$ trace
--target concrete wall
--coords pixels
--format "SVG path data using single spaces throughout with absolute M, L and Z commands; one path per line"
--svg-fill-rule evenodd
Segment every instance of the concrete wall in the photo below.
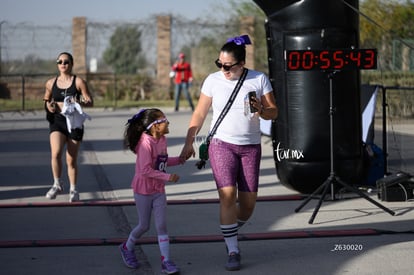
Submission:
M 74 64 L 73 73 L 80 75 L 85 76 L 87 72 L 86 54 L 87 40 L 87 30 L 86 17 L 74 17 L 72 21 L 72 52 L 74 59 Z

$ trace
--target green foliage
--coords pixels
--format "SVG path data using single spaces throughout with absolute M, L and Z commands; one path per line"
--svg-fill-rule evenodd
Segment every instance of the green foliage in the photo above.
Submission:
M 400 5 L 402 4 L 395 4 L 392 6 L 393 12 L 393 17 L 399 20 L 390 20 L 390 28 L 395 31 L 396 35 L 402 38 L 414 38 L 414 3 L 407 0 L 406 4 Z
M 117 28 L 113 34 L 110 39 L 110 45 L 105 51 L 103 55 L 103 59 L 107 64 L 111 65 L 115 73 L 120 74 L 125 74 L 129 73 L 132 74 L 136 73 L 139 68 L 143 68 L 145 65 L 145 59 L 140 56 L 141 49 L 141 45 L 140 41 L 141 37 L 141 33 L 136 26 L 132 25 L 124 25 Z
M 366 0 L 361 2 L 360 7 L 363 16 L 360 16 L 360 48 L 378 48 L 382 70 L 407 70 L 413 67 L 414 61 L 410 57 L 410 47 L 412 52 L 414 48 L 413 40 L 414 30 L 414 5 L 412 1 L 382 0 Z
M 241 35 L 240 30 L 241 25 L 240 18 L 248 16 L 253 16 L 255 19 L 255 30 L 254 37 L 252 37 L 255 48 L 255 69 L 261 71 L 267 72 L 268 68 L 267 57 L 267 48 L 264 24 L 266 18 L 264 12 L 252 1 L 243 0 L 243 1 L 230 0 L 225 2 L 221 2 L 220 5 L 215 8 L 219 13 L 224 15 L 220 17 L 226 18 L 225 22 L 222 23 L 223 27 L 211 34 L 204 35 L 194 47 L 203 49 L 203 57 L 198 56 L 198 58 L 208 59 L 210 62 L 203 62 L 203 69 L 210 72 L 215 70 L 216 68 L 213 62 L 218 56 L 219 50 L 226 40 L 227 38 Z
M 364 45 L 370 44 L 377 45 L 381 43 L 386 35 L 390 35 L 401 38 L 412 38 L 414 34 L 414 3 L 408 1 L 405 3 L 401 3 L 401 1 L 393 0 L 366 0 L 361 2 L 360 7 L 360 11 L 367 17 L 363 17 L 360 21 L 360 36 L 361 44 Z

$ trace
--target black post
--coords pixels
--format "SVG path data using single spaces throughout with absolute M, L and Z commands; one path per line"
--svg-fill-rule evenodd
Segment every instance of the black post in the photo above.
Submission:
M 382 149 L 384 153 L 384 175 L 388 175 L 387 160 L 388 156 L 387 145 L 387 135 L 386 116 L 386 109 L 388 105 L 387 106 L 386 95 L 386 87 L 382 87 L 382 126 L 383 130 L 382 137 L 383 148 Z

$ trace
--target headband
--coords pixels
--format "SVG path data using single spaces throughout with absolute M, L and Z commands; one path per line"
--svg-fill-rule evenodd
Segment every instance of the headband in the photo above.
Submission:
M 153 125 L 165 122 L 168 122 L 167 118 L 161 118 L 163 119 L 156 120 L 149 124 L 146 128 L 146 130 L 150 130 Z
M 129 124 L 137 120 L 138 119 L 140 119 L 143 114 L 147 109 L 142 109 L 131 118 L 129 119 L 128 120 L 127 124 Z
M 227 42 L 233 42 L 237 45 L 246 45 L 251 44 L 251 43 L 250 39 L 248 35 L 241 35 L 243 36 L 238 36 L 231 38 L 227 39 Z

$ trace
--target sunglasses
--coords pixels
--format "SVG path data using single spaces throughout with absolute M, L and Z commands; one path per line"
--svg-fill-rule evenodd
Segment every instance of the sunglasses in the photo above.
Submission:
M 60 65 L 63 65 L 61 64 L 66 65 L 70 64 L 70 61 L 69 60 L 57 60 L 57 62 L 56 63 Z
M 236 64 L 228 65 L 223 65 L 219 60 L 218 58 L 215 62 L 215 64 L 219 69 L 223 68 L 225 72 L 226 71 L 230 71 L 230 69 L 234 66 L 239 64 L 239 62 L 234 63 Z
M 163 119 L 156 120 L 149 124 L 146 129 L 147 130 L 151 129 L 152 126 L 156 124 L 160 124 L 165 122 L 169 123 L 168 119 L 166 118 L 161 118 Z

